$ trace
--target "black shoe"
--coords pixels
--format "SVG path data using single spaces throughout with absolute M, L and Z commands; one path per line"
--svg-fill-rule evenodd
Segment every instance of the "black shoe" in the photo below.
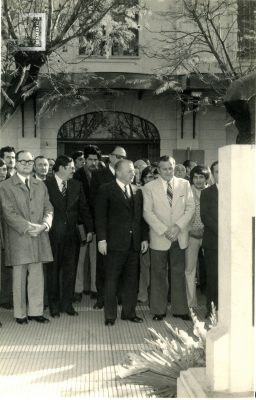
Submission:
M 1 303 L 0 307 L 5 309 L 10 310 L 14 308 L 13 305 L 13 303 L 11 302 L 7 302 L 2 304 Z
M 153 320 L 157 321 L 161 321 L 166 317 L 166 313 L 164 314 L 156 315 L 158 314 L 154 315 Z
M 97 299 L 97 292 L 95 292 L 91 291 L 90 294 L 90 299 Z
M 78 303 L 80 303 L 82 299 L 82 293 L 75 293 L 77 292 L 74 293 L 73 302 Z
M 60 313 L 58 311 L 56 312 L 50 312 L 51 317 L 53 318 L 57 317 L 58 319 L 60 317 Z
M 122 300 L 119 299 L 118 301 L 118 305 L 122 305 Z
M 135 323 L 142 323 L 143 321 L 143 319 L 136 316 L 132 318 L 126 318 L 121 316 L 121 319 L 124 320 L 128 320 Z
M 78 312 L 74 311 L 76 310 L 68 311 L 63 311 L 65 310 L 61 311 L 61 313 L 65 313 L 69 315 L 70 316 L 78 316 L 79 315 Z
M 104 301 L 102 300 L 103 301 L 98 301 L 94 304 L 93 309 L 102 309 L 104 306 Z
M 173 313 L 173 317 L 176 318 L 181 318 L 183 320 L 192 321 L 191 315 L 190 317 L 189 314 L 180 315 L 174 314 Z
M 209 319 L 210 318 L 212 314 L 211 311 L 207 311 L 204 318 L 207 319 Z
M 29 321 L 33 320 L 39 323 L 48 323 L 50 322 L 49 319 L 46 318 L 42 316 L 28 316 L 28 320 L 31 320 Z
M 85 290 L 82 292 L 86 295 L 90 295 L 91 291 L 90 293 L 90 290 Z
M 17 323 L 22 325 L 23 324 L 28 324 L 27 318 L 21 318 L 23 319 L 17 318 L 16 317 L 16 321 Z
M 105 325 L 108 326 L 113 326 L 115 324 L 115 320 L 111 319 L 106 319 L 105 321 Z
M 45 312 L 48 308 L 48 305 L 44 305 L 44 310 Z

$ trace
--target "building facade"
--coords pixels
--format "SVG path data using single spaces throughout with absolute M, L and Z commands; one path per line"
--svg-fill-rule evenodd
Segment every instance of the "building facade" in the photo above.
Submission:
M 142 47 L 149 42 L 152 34 L 148 30 L 142 17 L 139 31 L 137 35 L 141 48 L 137 49 L 132 45 L 125 51 L 119 46 L 112 46 L 107 53 L 96 53 L 91 57 L 85 57 L 86 49 L 81 41 L 62 49 L 61 58 L 57 56 L 51 60 L 54 64 L 64 59 L 70 63 L 69 72 L 83 79 L 83 74 L 79 71 L 83 67 L 107 79 L 117 79 L 111 86 L 116 92 L 112 92 L 103 88 L 92 95 L 87 107 L 81 106 L 72 107 L 60 105 L 55 113 L 48 118 L 44 118 L 35 123 L 35 116 L 37 109 L 37 101 L 48 89 L 47 83 L 42 82 L 36 96 L 27 100 L 15 113 L 1 131 L 1 147 L 9 145 L 18 150 L 27 149 L 35 156 L 42 154 L 46 157 L 54 157 L 61 154 L 70 155 L 78 149 L 83 150 L 87 144 L 97 144 L 101 149 L 103 154 L 107 155 L 113 145 L 117 144 L 126 148 L 128 157 L 134 161 L 143 157 L 156 161 L 160 155 L 172 155 L 178 163 L 188 159 L 209 165 L 218 158 L 218 148 L 236 143 L 237 130 L 233 124 L 227 124 L 232 121 L 224 106 L 209 105 L 206 111 L 184 112 L 183 105 L 174 91 L 169 90 L 160 94 L 154 93 L 158 86 L 156 80 L 150 79 L 155 69 L 161 65 L 161 59 L 147 57 Z M 159 27 L 159 21 L 154 17 L 155 12 L 164 11 L 172 0 L 148 0 L 150 12 L 144 17 L 153 32 Z M 192 76 L 189 80 L 181 74 L 178 78 L 183 88 L 192 92 L 211 96 L 211 90 Z

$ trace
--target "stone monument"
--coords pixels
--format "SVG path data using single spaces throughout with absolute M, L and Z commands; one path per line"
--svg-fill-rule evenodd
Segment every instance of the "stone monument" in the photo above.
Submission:
M 219 149 L 219 301 L 218 324 L 208 332 L 206 344 L 206 368 L 192 368 L 187 371 L 182 372 L 178 381 L 178 398 L 199 398 L 254 397 L 254 305 L 255 301 L 254 294 L 255 281 L 254 276 L 254 246 L 255 242 L 254 233 L 255 227 L 254 223 L 255 211 L 255 145 L 231 145 Z

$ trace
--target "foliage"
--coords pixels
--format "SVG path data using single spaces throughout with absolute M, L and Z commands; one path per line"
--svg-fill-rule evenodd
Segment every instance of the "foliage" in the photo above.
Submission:
M 4 124 L 17 108 L 21 104 L 28 98 L 34 95 L 40 87 L 40 79 L 47 79 L 51 84 L 51 90 L 46 99 L 46 103 L 41 100 L 40 116 L 57 107 L 57 102 L 63 98 L 64 100 L 68 98 L 77 99 L 77 93 L 80 83 L 76 82 L 74 74 L 72 78 L 72 64 L 82 62 L 95 53 L 96 49 L 103 49 L 103 56 L 108 56 L 108 48 L 114 41 L 124 48 L 134 35 L 132 29 L 137 28 L 136 16 L 142 8 L 138 4 L 137 0 L 48 0 L 44 2 L 37 0 L 32 1 L 26 0 L 9 1 L 2 0 L 2 91 L 3 99 L 1 111 L 1 123 Z M 46 13 L 46 46 L 45 51 L 26 51 L 20 49 L 20 32 L 23 28 L 27 34 L 26 47 L 34 46 L 35 40 L 32 34 L 34 23 L 26 25 L 23 19 L 24 13 Z M 73 55 L 73 48 L 78 49 L 81 43 L 87 48 L 82 58 Z M 83 72 L 85 81 L 96 80 L 95 76 L 85 68 Z M 70 82 L 63 93 L 63 74 L 69 74 L 64 79 L 66 83 Z M 86 94 L 81 99 L 85 101 L 89 100 Z M 70 50 L 72 54 L 71 60 L 67 55 Z M 85 92 L 88 85 L 81 86 Z
M 143 385 L 152 389 L 151 395 L 159 397 L 175 397 L 177 390 L 177 379 L 180 375 L 180 372 L 195 367 L 205 367 L 206 363 L 205 353 L 206 351 L 206 337 L 207 331 L 204 326 L 204 322 L 200 322 L 194 313 L 190 308 L 191 315 L 193 322 L 193 333 L 199 340 L 195 340 L 184 331 L 177 328 L 174 330 L 171 325 L 165 321 L 166 326 L 170 329 L 171 333 L 175 340 L 169 340 L 169 338 L 157 333 L 153 328 L 148 328 L 156 338 L 155 340 L 144 339 L 152 346 L 152 351 L 141 351 L 139 355 L 132 353 L 127 354 L 124 364 L 119 366 L 118 376 L 123 379 L 125 378 L 125 382 L 136 385 Z M 216 310 L 212 302 L 212 311 L 210 328 L 217 325 Z
M 158 13 L 159 26 L 167 27 L 153 31 L 148 29 L 151 39 L 143 49 L 147 56 L 161 60 L 161 66 L 155 72 L 157 77 L 162 83 L 156 92 L 160 93 L 172 87 L 181 91 L 181 84 L 177 86 L 177 76 L 184 75 L 189 79 L 193 74 L 202 82 L 204 86 L 212 88 L 214 92 L 212 99 L 202 99 L 198 102 L 199 107 L 204 107 L 213 103 L 222 101 L 228 87 L 236 79 L 250 73 L 256 69 L 255 59 L 255 39 L 256 35 L 255 26 L 255 18 L 256 4 L 255 0 L 244 1 L 240 0 L 181 0 L 177 2 L 171 2 L 170 9 L 166 11 Z M 192 93 L 185 93 L 180 97 L 181 101 Z

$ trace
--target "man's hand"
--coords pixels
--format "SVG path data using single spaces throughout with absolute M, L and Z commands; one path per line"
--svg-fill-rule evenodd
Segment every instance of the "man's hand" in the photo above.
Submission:
M 178 225 L 174 225 L 174 226 L 165 231 L 164 234 L 168 240 L 175 241 L 177 240 L 178 235 L 180 231 L 180 227 L 179 229 Z
M 164 233 L 164 234 L 168 240 L 171 240 L 171 234 L 172 236 L 171 228 L 168 228 Z
M 189 236 L 190 236 L 197 239 L 202 239 L 204 230 L 202 229 L 196 229 L 198 230 L 193 230 L 189 231 Z
M 103 241 L 98 242 L 98 248 L 99 252 L 103 255 L 107 255 L 107 243 L 105 240 Z
M 178 235 L 181 229 L 180 228 L 178 225 L 174 225 L 172 228 L 171 226 L 172 238 L 171 240 L 173 241 L 176 241 L 178 237 Z
M 35 224 L 30 224 L 32 225 L 28 228 L 27 232 L 28 232 L 30 236 L 35 237 L 36 237 L 42 233 L 40 232 L 42 232 L 47 229 L 46 225 L 42 224 L 43 225 Z
M 148 249 L 148 241 L 144 241 L 142 242 L 141 243 L 141 250 L 142 254 L 146 253 Z
M 92 241 L 93 237 L 93 233 L 91 232 L 90 232 L 86 234 L 88 235 L 87 236 L 86 243 L 90 243 Z

